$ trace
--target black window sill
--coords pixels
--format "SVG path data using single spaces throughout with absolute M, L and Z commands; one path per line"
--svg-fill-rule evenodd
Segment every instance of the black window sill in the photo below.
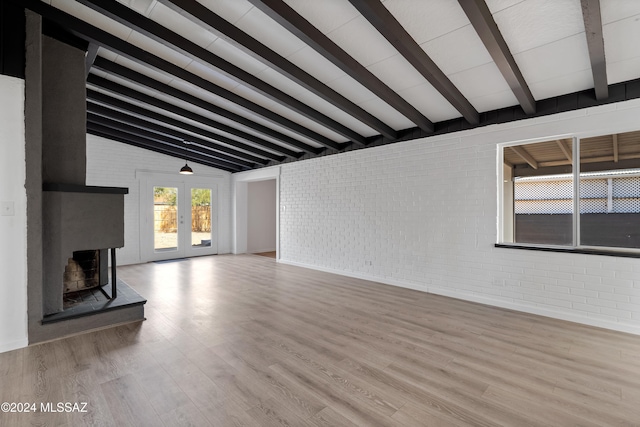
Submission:
M 581 248 L 546 247 L 544 246 L 529 246 L 513 244 L 503 244 L 497 243 L 494 247 L 527 250 L 551 252 L 570 253 L 607 256 L 634 258 L 640 258 L 640 252 L 635 252 L 622 250 Z

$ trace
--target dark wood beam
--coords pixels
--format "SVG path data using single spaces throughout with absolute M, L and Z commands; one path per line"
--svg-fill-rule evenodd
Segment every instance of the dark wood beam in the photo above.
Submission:
M 94 68 L 107 72 L 123 79 L 173 97 L 196 106 L 245 126 L 265 135 L 269 136 L 291 146 L 298 148 L 306 152 L 312 152 L 317 154 L 323 151 L 325 147 L 314 147 L 296 139 L 263 125 L 257 123 L 240 115 L 224 109 L 195 96 L 186 93 L 169 85 L 165 84 L 108 60 L 98 57 L 94 63 Z M 124 95 L 133 95 L 134 90 Z
M 242 157 L 245 153 L 234 150 L 237 148 L 248 151 L 247 155 L 251 156 L 250 160 L 262 163 L 266 159 L 261 159 L 252 155 L 257 155 L 281 162 L 285 159 L 285 157 L 275 153 L 268 152 L 207 130 L 201 128 L 171 117 L 134 105 L 122 100 L 114 98 L 106 94 L 95 91 L 91 89 L 87 89 L 87 100 L 114 108 L 129 114 L 139 116 L 145 119 L 149 119 L 184 130 L 195 133 L 199 137 L 206 137 L 230 145 L 234 149 L 229 149 L 228 153 Z M 218 144 L 215 144 L 211 147 L 214 148 Z M 223 151 L 228 149 L 223 146 Z
M 413 122 L 420 128 L 427 132 L 433 132 L 434 127 L 432 122 L 362 65 L 321 32 L 289 6 L 281 0 L 248 0 L 255 6 L 306 43 L 388 104 Z
M 95 44 L 91 43 L 90 43 L 87 50 L 86 54 L 85 63 L 85 76 L 87 79 L 89 75 L 94 62 L 97 56 L 99 48 L 99 46 Z
M 399 136 L 395 130 L 376 117 L 366 111 L 280 55 L 256 39 L 241 30 L 195 0 L 158 0 L 163 4 L 231 43 L 253 57 L 289 78 L 318 96 L 367 125 L 389 139 L 395 139 Z
M 256 164 L 217 153 L 184 140 L 157 132 L 151 131 L 100 115 L 89 112 L 87 115 L 87 123 L 91 123 L 98 124 L 133 135 L 139 136 L 173 148 L 183 148 L 193 153 L 215 161 L 223 165 L 242 167 L 246 169 L 252 169 L 256 167 Z
M 25 48 L 26 20 L 24 9 L 20 4 L 16 4 L 4 1 L 0 1 L 0 74 L 25 79 L 25 63 L 26 59 Z
M 87 122 L 87 133 L 90 134 L 134 146 L 185 160 L 199 163 L 208 166 L 224 170 L 230 172 L 238 172 L 245 169 L 235 165 L 233 167 L 226 165 L 220 164 L 203 156 L 199 156 L 191 152 L 159 144 L 155 141 L 114 129 L 99 124 Z
M 463 9 L 477 33 L 482 41 L 526 114 L 534 114 L 536 111 L 536 103 L 530 90 L 505 41 L 498 28 L 489 9 L 484 0 L 457 0 Z
M 134 30 L 201 63 L 208 64 L 215 67 L 228 77 L 240 83 L 253 89 L 272 100 L 306 117 L 363 146 L 367 140 L 361 135 L 344 125 L 312 108 L 293 97 L 268 84 L 241 68 L 236 66 L 213 53 L 150 19 L 119 3 L 112 0 L 77 0 L 77 1 Z
M 194 121 L 201 124 L 217 129 L 258 145 L 258 147 L 251 146 L 237 141 L 233 144 L 237 147 L 258 155 L 280 161 L 281 155 L 261 149 L 264 148 L 281 153 L 293 158 L 300 158 L 305 153 L 295 151 L 245 132 L 196 113 L 134 90 L 107 79 L 91 74 L 87 81 L 91 85 L 110 93 L 126 98 L 129 103 L 89 89 L 87 93 L 91 93 L 94 98 L 104 103 L 144 115 L 142 111 L 147 112 L 151 110 L 135 105 L 131 102 L 146 104 Z M 216 133 L 210 133 L 201 135 L 211 137 Z
M 581 0 L 582 12 L 592 72 L 596 97 L 597 100 L 601 101 L 609 97 L 607 76 L 603 34 L 600 5 L 600 0 Z
M 224 160 L 250 167 L 256 163 L 264 165 L 268 163 L 270 159 L 265 159 L 227 147 L 175 129 L 120 111 L 100 105 L 91 101 L 87 103 L 87 112 L 111 119 L 135 127 L 193 143 L 203 149 L 203 153 L 212 155 Z
M 42 23 L 42 34 L 85 52 L 89 49 L 90 43 L 89 41 L 71 32 L 61 25 L 43 16 Z
M 635 169 L 640 168 L 640 158 L 634 158 L 634 155 L 620 155 L 617 162 L 612 160 L 604 160 L 597 162 L 581 164 L 580 168 L 581 172 L 597 172 L 605 170 Z
M 535 169 L 528 165 L 516 165 L 513 169 L 513 178 L 522 177 L 528 177 L 550 175 L 564 174 L 568 174 L 572 173 L 572 167 L 570 164 L 562 166 L 552 166 L 541 168 Z
M 159 146 L 166 149 L 181 150 L 188 152 L 192 155 L 229 168 L 248 169 L 253 169 L 256 165 L 246 162 L 241 163 L 235 162 L 231 162 L 218 157 L 217 155 L 193 145 L 185 144 L 182 140 L 159 134 L 154 132 L 148 131 L 132 126 L 101 116 L 91 113 L 87 113 L 87 126 L 91 125 L 100 125 L 110 129 L 124 133 L 128 135 L 134 135 L 156 143 Z
M 459 111 L 470 124 L 479 124 L 479 113 L 417 43 L 384 5 L 379 0 L 349 0 L 352 4 L 423 77 Z
M 351 143 L 339 143 L 299 124 L 275 113 L 268 109 L 246 99 L 207 80 L 192 73 L 143 49 L 137 47 L 54 7 L 48 5 L 39 0 L 23 0 L 23 6 L 62 26 L 74 35 L 88 41 L 99 45 L 138 63 L 147 66 L 162 73 L 182 80 L 240 106 L 279 126 L 331 148 L 341 150 L 347 147 Z

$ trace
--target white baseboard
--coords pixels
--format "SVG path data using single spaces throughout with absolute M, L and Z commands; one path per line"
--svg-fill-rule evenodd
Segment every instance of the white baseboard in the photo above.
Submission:
M 498 300 L 490 297 L 471 294 L 463 291 L 446 289 L 400 280 L 392 279 L 348 271 L 334 269 L 326 267 L 279 259 L 278 262 L 286 264 L 331 273 L 353 278 L 371 281 L 388 285 L 411 289 L 434 294 L 488 305 L 572 322 L 631 334 L 640 335 L 640 324 L 621 323 L 587 317 L 552 309 L 539 307 L 523 303 Z
M 3 343 L 0 343 L 0 353 L 2 353 L 18 349 L 23 348 L 28 346 L 28 340 L 29 339 L 26 338 L 15 341 Z

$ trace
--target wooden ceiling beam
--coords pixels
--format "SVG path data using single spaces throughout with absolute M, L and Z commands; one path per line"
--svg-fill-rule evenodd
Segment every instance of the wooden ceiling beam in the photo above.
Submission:
M 199 163 L 208 166 L 224 170 L 230 172 L 237 172 L 246 170 L 238 165 L 230 165 L 226 163 L 217 162 L 213 159 L 198 155 L 183 149 L 178 149 L 174 147 L 160 143 L 156 141 L 145 138 L 93 122 L 87 122 L 87 133 L 126 144 L 134 146 L 185 160 Z
M 600 5 L 600 0 L 581 0 L 581 5 L 586 37 L 594 84 L 594 88 L 597 100 L 602 101 L 608 98 L 608 84 L 602 23 Z
M 506 43 L 497 26 L 489 9 L 484 0 L 458 0 L 459 3 L 502 74 L 522 108 L 526 114 L 534 114 L 536 111 L 536 103 L 530 90 Z
M 640 153 L 632 153 L 628 154 L 623 154 L 618 156 L 618 160 L 616 161 L 613 156 L 605 156 L 585 159 L 582 163 L 591 163 L 605 161 L 614 161 L 614 163 L 618 163 L 619 161 L 626 160 L 640 159 Z
M 329 38 L 316 28 L 282 0 L 248 0 L 255 6 L 303 41 L 377 96 L 417 125 L 421 129 L 427 132 L 434 132 L 434 126 L 432 122 L 409 103 L 341 48 Z
M 23 0 L 24 7 L 35 12 L 65 28 L 75 36 L 96 44 L 140 64 L 150 67 L 155 70 L 182 80 L 240 106 L 273 123 L 328 147 L 338 150 L 346 148 L 351 143 L 338 143 L 329 138 L 275 113 L 267 108 L 261 106 L 188 71 L 145 50 L 133 45 L 81 20 L 39 0 Z
M 539 162 L 538 164 L 538 168 L 542 168 L 549 167 L 557 166 L 572 165 L 572 161 L 566 160 L 558 160 L 556 161 L 551 161 Z
M 388 138 L 394 140 L 398 138 L 398 132 L 379 119 L 283 57 L 270 48 L 241 30 L 195 0 L 159 0 L 159 2 L 204 28 L 232 43 L 246 53 L 277 71 L 300 85 Z
M 246 118 L 240 115 L 224 109 L 195 96 L 186 93 L 180 90 L 151 78 L 101 57 L 98 57 L 94 63 L 94 68 L 107 72 L 123 79 L 173 97 L 188 103 L 252 129 L 260 133 L 307 152 L 318 154 L 326 149 L 323 147 L 314 147 L 296 139 Z M 131 96 L 136 95 L 135 91 L 132 90 L 124 95 Z
M 613 133 L 612 137 L 613 161 L 617 163 L 619 160 L 619 154 L 618 139 L 618 135 Z
M 210 65 L 216 68 L 229 78 L 252 89 L 274 101 L 335 132 L 361 145 L 365 145 L 366 138 L 344 125 L 312 108 L 295 98 L 272 86 L 241 68 L 227 61 L 208 50 L 200 46 L 120 3 L 110 0 L 76 0 L 123 25 L 127 26 L 144 35 L 201 63 Z
M 417 43 L 384 5 L 379 0 L 348 0 L 423 77 L 455 108 L 471 124 L 479 124 L 479 113 Z
M 538 163 L 526 150 L 526 149 L 521 146 L 510 146 L 509 148 L 512 150 L 520 157 L 526 162 L 534 169 L 538 169 Z
M 254 143 L 260 147 L 269 149 L 293 158 L 299 158 L 304 155 L 304 151 L 300 152 L 294 151 L 282 146 L 209 118 L 146 94 L 139 92 L 110 80 L 91 74 L 87 80 L 88 84 L 102 90 L 119 96 L 133 102 L 146 104 L 194 121 Z M 240 142 L 235 142 L 237 147 L 265 157 L 276 156 L 272 157 L 275 161 L 278 155 L 245 144 Z M 100 93 L 106 101 L 108 95 Z M 108 99 L 119 101 L 112 97 Z M 99 93 L 92 90 L 91 93 Z M 128 105 L 134 105 L 129 102 Z
M 97 56 L 98 52 L 99 46 L 93 43 L 90 43 L 87 50 L 85 60 L 85 78 L 88 78 L 90 71 Z
M 256 163 L 266 165 L 270 160 L 254 156 L 201 138 L 197 136 L 176 130 L 145 119 L 140 118 L 124 112 L 100 105 L 91 101 L 87 103 L 87 111 L 92 114 L 108 118 L 135 127 L 196 144 L 204 150 L 203 154 L 210 154 L 224 160 L 246 166 L 251 166 Z
M 158 131 L 153 131 L 130 124 L 119 119 L 113 119 L 104 115 L 93 113 L 95 112 L 87 112 L 87 123 L 91 123 L 98 124 L 130 134 L 135 135 L 175 148 L 187 147 L 188 150 L 216 161 L 222 164 L 232 165 L 245 167 L 249 169 L 255 168 L 256 164 L 254 163 L 231 157 L 191 143 L 190 140 L 184 140 L 178 137 L 162 133 Z
M 249 156 L 253 154 L 281 162 L 285 157 L 275 153 L 271 153 L 218 134 L 164 115 L 112 97 L 108 95 L 91 89 L 87 89 L 87 99 L 91 101 L 99 103 L 124 112 L 169 125 L 194 133 L 199 136 L 212 139 L 223 143 L 249 152 Z M 233 155 L 233 152 L 228 153 Z
M 640 159 L 640 153 L 631 153 L 629 154 L 619 155 L 617 161 L 613 155 L 607 156 L 602 156 L 583 158 L 580 159 L 581 165 L 586 164 L 608 162 L 613 164 L 618 163 L 621 161 L 630 160 Z M 539 162 L 538 165 L 541 168 L 546 167 L 566 165 L 571 165 L 571 162 L 564 160 L 559 161 L 555 161 Z
M 559 147 L 569 162 L 572 162 L 572 154 L 571 149 L 567 144 L 565 140 L 557 140 L 556 142 Z
M 236 142 L 235 146 L 244 150 L 249 151 L 264 157 L 269 157 L 275 160 L 281 156 L 261 149 L 264 148 L 280 153 L 293 158 L 299 158 L 305 153 L 301 151 L 294 151 L 282 146 L 214 120 L 191 111 L 177 106 L 154 97 L 134 90 L 107 79 L 91 74 L 87 81 L 91 85 L 102 90 L 122 97 L 130 101 L 127 105 L 134 105 L 130 102 L 138 101 L 143 103 L 194 121 L 199 123 L 235 136 L 247 141 L 254 143 L 259 147 L 250 146 L 241 142 Z M 108 95 L 100 93 L 104 100 Z M 92 90 L 91 93 L 99 93 Z M 113 100 L 117 98 L 108 97 Z

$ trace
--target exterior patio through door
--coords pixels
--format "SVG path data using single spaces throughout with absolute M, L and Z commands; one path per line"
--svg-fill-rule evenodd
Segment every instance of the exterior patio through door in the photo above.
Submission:
M 178 179 L 174 180 L 166 179 L 154 179 L 147 181 L 145 194 L 144 211 L 140 213 L 144 218 L 141 225 L 143 229 L 142 247 L 143 257 L 146 261 L 153 261 L 213 254 L 217 254 L 217 186 L 203 182 L 195 182 Z

